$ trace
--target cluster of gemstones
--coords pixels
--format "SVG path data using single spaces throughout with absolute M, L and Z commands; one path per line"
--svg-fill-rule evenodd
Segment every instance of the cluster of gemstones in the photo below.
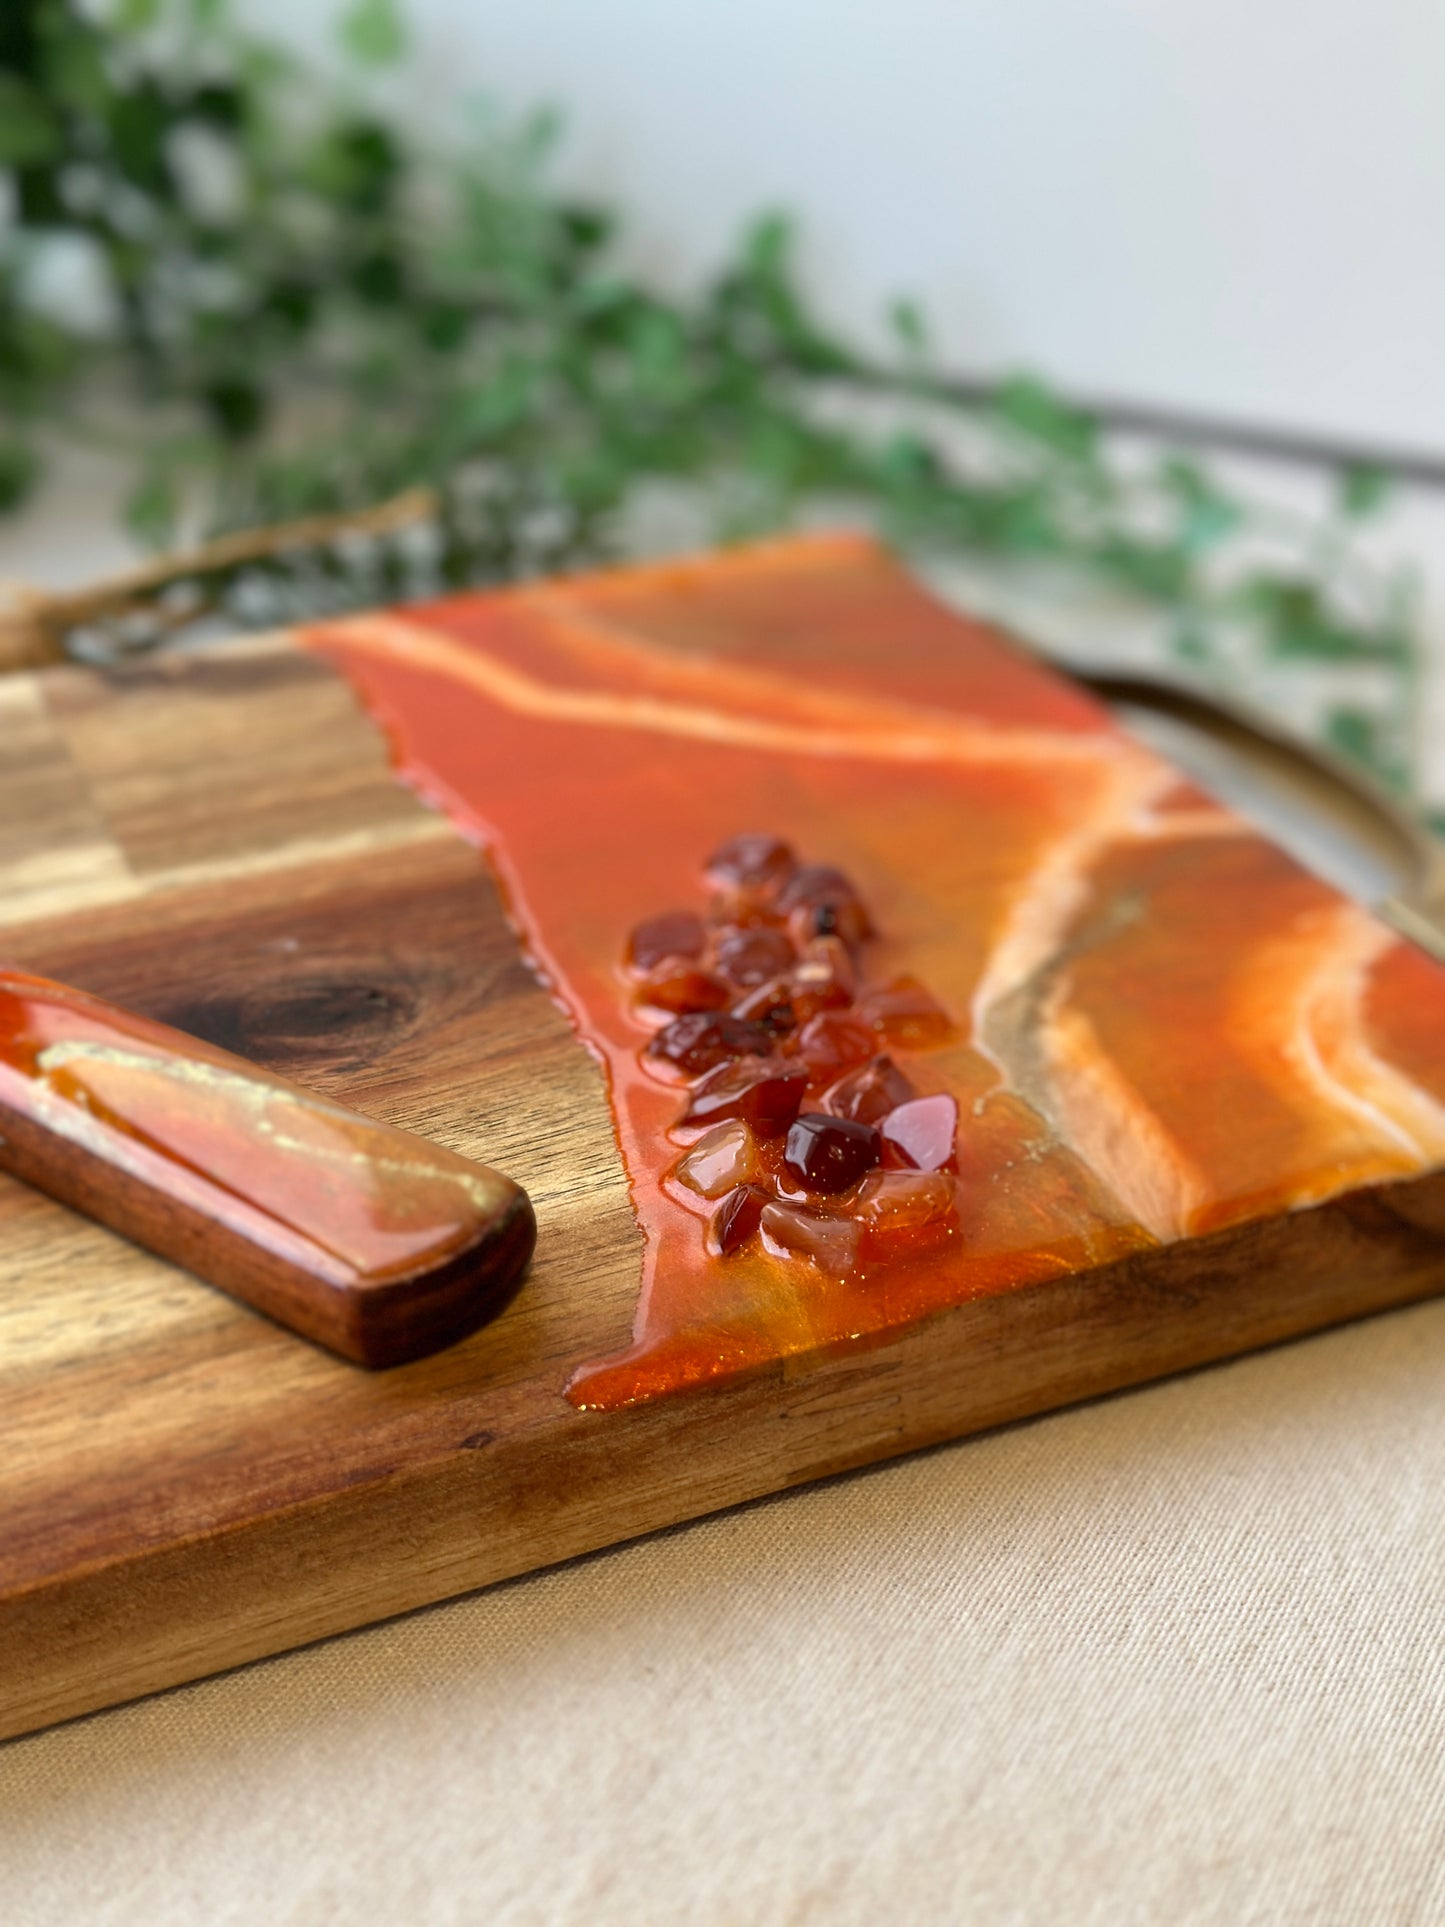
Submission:
M 757 1242 L 776 1256 L 809 1260 L 834 1277 L 856 1277 L 957 1234 L 957 1102 L 948 1093 L 922 1094 L 891 1053 L 922 1053 L 956 1040 L 956 1028 L 935 998 L 911 976 L 869 985 L 860 967 L 874 925 L 855 886 L 835 867 L 801 863 L 785 841 L 751 833 L 729 840 L 707 861 L 707 912 L 671 911 L 647 920 L 631 933 L 624 960 L 635 1008 L 658 1027 L 640 1052 L 649 1073 L 688 1088 L 675 1134 L 687 1147 L 668 1177 L 673 1195 L 708 1217 L 706 1238 L 712 1253 L 725 1258 Z

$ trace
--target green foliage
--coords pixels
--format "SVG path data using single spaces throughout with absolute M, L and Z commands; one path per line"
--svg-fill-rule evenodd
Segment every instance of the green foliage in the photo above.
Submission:
M 895 358 L 876 363 L 835 335 L 805 296 L 791 223 L 777 212 L 758 219 L 700 294 L 672 297 L 618 266 L 616 214 L 550 185 L 553 120 L 484 117 L 418 133 L 400 108 L 407 27 L 396 0 L 348 0 L 338 15 L 340 74 L 329 78 L 239 24 L 227 0 L 114 0 L 103 15 L 87 0 L 5 0 L 0 7 L 0 169 L 12 213 L 0 230 L 0 508 L 14 507 L 36 481 L 47 441 L 96 432 L 105 396 L 121 391 L 136 464 L 126 520 L 148 544 L 365 507 L 421 483 L 441 501 L 436 527 L 240 563 L 209 585 L 236 619 L 264 620 L 594 560 L 621 547 L 641 491 L 658 483 L 689 491 L 722 537 L 781 527 L 808 510 L 865 518 L 916 552 L 968 552 L 1064 566 L 1158 607 L 1177 659 L 1201 674 L 1321 663 L 1354 680 L 1323 727 L 1338 745 L 1392 777 L 1408 771 L 1420 653 L 1406 588 L 1361 564 L 1350 531 L 1385 499 L 1388 478 L 1360 468 L 1339 477 L 1337 513 L 1318 526 L 1285 528 L 1190 459 L 1121 459 L 1090 415 L 1025 375 L 963 400 L 935 375 L 926 318 L 906 300 L 889 310 Z M 44 271 L 64 248 L 83 258 L 100 297 L 84 311 L 56 302 Z M 144 644 L 146 629 L 130 618 L 112 646 Z
M 1391 478 L 1382 468 L 1368 464 L 1354 464 L 1345 469 L 1339 479 L 1340 512 L 1351 518 L 1360 519 L 1376 514 L 1388 502 L 1391 492 Z
M 341 22 L 342 43 L 351 56 L 364 65 L 377 67 L 389 65 L 401 59 L 406 49 L 406 34 L 404 24 L 392 0 L 355 0 Z
M 1389 745 L 1382 738 L 1379 716 L 1354 706 L 1342 706 L 1329 711 L 1326 720 L 1325 737 L 1330 746 L 1346 756 L 1362 763 L 1378 772 L 1389 774 Z

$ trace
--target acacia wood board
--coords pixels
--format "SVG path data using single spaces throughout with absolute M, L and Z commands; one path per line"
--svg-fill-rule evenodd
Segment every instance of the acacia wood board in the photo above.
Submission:
M 523 960 L 482 857 L 394 780 L 381 736 L 332 667 L 276 637 L 105 672 L 68 668 L 0 680 L 0 955 L 231 1048 L 307 1085 L 508 1171 L 531 1192 L 540 1228 L 528 1284 L 499 1322 L 440 1356 L 378 1375 L 346 1366 L 39 1194 L 0 1178 L 0 1734 L 24 1732 L 818 1477 L 1419 1298 L 1444 1287 L 1445 1174 L 1370 1190 L 961 1306 L 875 1345 L 791 1358 L 725 1386 L 610 1412 L 578 1411 L 561 1393 L 572 1367 L 626 1345 L 636 1304 L 641 1252 L 600 1074 Z

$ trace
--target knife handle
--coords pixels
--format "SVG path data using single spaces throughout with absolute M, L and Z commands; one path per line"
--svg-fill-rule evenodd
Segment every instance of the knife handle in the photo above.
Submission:
M 473 1331 L 508 1300 L 532 1253 L 536 1225 L 528 1196 L 512 1180 L 427 1141 L 360 1115 L 188 1035 L 47 979 L 0 968 L 0 1167 L 183 1267 L 298 1333 L 359 1364 L 379 1368 L 423 1356 Z

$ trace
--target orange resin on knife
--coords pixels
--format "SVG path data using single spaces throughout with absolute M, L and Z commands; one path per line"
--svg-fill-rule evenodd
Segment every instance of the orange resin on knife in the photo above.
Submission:
M 499 1302 L 531 1251 L 531 1206 L 511 1179 L 438 1146 L 347 1109 L 196 1038 L 53 981 L 0 967 L 0 1166 L 169 1257 L 296 1329 L 364 1364 L 384 1364 L 420 1353 L 480 1323 L 489 1298 Z
M 405 777 L 487 847 L 530 952 L 604 1071 L 645 1250 L 634 1343 L 623 1356 L 581 1366 L 568 1389 L 575 1403 L 604 1408 L 723 1378 L 791 1355 L 876 1337 L 973 1297 L 1104 1264 L 1137 1249 L 1445 1162 L 1445 1111 L 1430 1088 L 1445 1030 L 1445 973 L 1423 959 L 1425 1016 L 1404 1034 L 1371 1041 L 1361 1006 L 1402 946 L 1119 731 L 1103 708 L 984 629 L 944 611 L 869 541 L 824 537 L 336 622 L 306 639 L 347 672 L 389 731 Z M 854 879 L 877 925 L 869 979 L 918 978 L 953 1018 L 952 1034 L 891 1052 L 918 1089 L 958 1101 L 958 1219 L 929 1231 L 927 1187 L 877 1186 L 869 1207 L 921 1213 L 917 1254 L 846 1273 L 753 1243 L 719 1258 L 700 1235 L 712 1205 L 669 1178 L 697 1130 L 679 1129 L 679 1088 L 651 1074 L 638 1054 L 661 1018 L 640 1010 L 620 961 L 629 932 L 662 913 L 700 910 L 698 864 L 739 831 L 767 832 Z

